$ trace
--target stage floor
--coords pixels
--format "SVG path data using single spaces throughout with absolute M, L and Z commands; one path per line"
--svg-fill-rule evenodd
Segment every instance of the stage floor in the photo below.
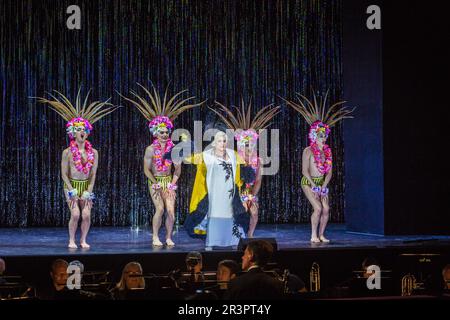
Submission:
M 183 252 L 195 250 L 204 251 L 204 240 L 190 238 L 182 228 L 172 237 L 177 245 L 173 248 L 151 248 L 151 232 L 148 228 L 137 232 L 125 227 L 104 227 L 102 228 L 92 228 L 89 234 L 88 241 L 91 246 L 90 250 L 80 249 L 72 250 L 67 248 L 68 237 L 66 228 L 32 228 L 22 229 L 0 228 L 0 257 L 16 256 L 71 255 L 121 254 L 137 254 Z M 333 242 L 329 244 L 313 244 L 309 243 L 310 235 L 310 226 L 306 224 L 287 224 L 283 225 L 259 225 L 255 233 L 256 238 L 276 238 L 279 250 L 286 250 L 299 249 L 328 250 L 350 248 L 378 248 L 411 247 L 426 243 L 435 246 L 450 246 L 450 236 L 382 236 L 359 234 L 346 232 L 346 226 L 341 224 L 329 225 L 326 236 Z M 79 230 L 76 237 L 79 239 Z M 164 239 L 162 232 L 160 238 Z

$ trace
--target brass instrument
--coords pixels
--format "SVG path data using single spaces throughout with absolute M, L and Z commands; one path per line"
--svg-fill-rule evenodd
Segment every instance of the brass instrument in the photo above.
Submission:
M 415 276 L 410 274 L 406 274 L 402 279 L 401 289 L 402 291 L 401 295 L 404 296 L 411 296 L 413 292 L 413 291 L 417 286 L 417 282 Z
M 6 277 L 0 277 L 0 280 L 3 280 L 4 282 L 0 284 L 0 300 L 19 300 L 36 299 L 36 292 L 35 288 L 27 284 L 22 282 L 21 276 L 8 276 Z M 11 280 L 14 281 L 16 282 L 11 282 Z
M 283 284 L 284 290 L 285 295 L 287 293 L 289 293 L 289 289 L 288 285 L 289 277 L 290 273 L 288 269 L 285 269 L 281 278 L 280 276 L 279 279 Z
M 313 292 L 319 292 L 320 290 L 320 267 L 318 263 L 314 262 L 312 265 L 310 272 L 310 291 Z

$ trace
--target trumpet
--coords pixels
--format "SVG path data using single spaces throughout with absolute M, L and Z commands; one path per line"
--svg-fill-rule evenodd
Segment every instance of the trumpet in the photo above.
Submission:
M 417 282 L 415 276 L 410 274 L 406 274 L 402 279 L 402 283 L 401 287 L 402 293 L 401 295 L 404 296 L 411 296 L 413 291 L 417 286 Z
M 320 267 L 318 263 L 314 262 L 312 265 L 310 272 L 310 291 L 313 292 L 319 292 L 320 290 Z

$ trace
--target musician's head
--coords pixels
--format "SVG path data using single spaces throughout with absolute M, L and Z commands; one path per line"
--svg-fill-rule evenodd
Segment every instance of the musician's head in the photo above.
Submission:
M 189 272 L 200 273 L 202 270 L 202 256 L 200 252 L 196 251 L 192 251 L 187 254 L 187 255 L 185 260 L 187 269 Z
M 130 262 L 125 266 L 123 270 L 121 279 L 117 285 L 118 290 L 127 290 L 145 288 L 145 280 L 142 276 L 143 272 L 142 266 L 137 262 Z
M 220 282 L 219 284 L 222 289 L 226 289 L 228 287 L 228 283 L 233 279 L 236 277 L 237 273 L 239 270 L 239 265 L 233 260 L 223 260 L 219 262 L 217 272 L 217 281 Z
M 5 261 L 1 258 L 0 259 L 0 276 L 4 273 L 6 269 L 6 265 Z
M 67 261 L 62 259 L 56 259 L 58 260 L 54 260 L 51 266 L 50 276 L 51 276 L 53 283 L 54 286 L 57 291 L 63 290 L 65 287 L 67 283 L 68 275 L 67 270 L 69 265 Z
M 273 252 L 273 246 L 268 242 L 264 240 L 256 240 L 248 243 L 246 248 L 242 257 L 242 270 L 247 270 L 253 266 L 258 266 L 262 268 L 269 262 L 272 256 Z

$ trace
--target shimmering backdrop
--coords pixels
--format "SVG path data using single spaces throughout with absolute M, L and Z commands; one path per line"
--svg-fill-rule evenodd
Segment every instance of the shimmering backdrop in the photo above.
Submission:
M 236 104 L 242 95 L 247 101 L 251 96 L 256 109 L 271 103 L 282 104 L 282 111 L 273 122 L 273 128 L 279 128 L 281 166 L 278 175 L 264 177 L 261 193 L 260 223 L 296 223 L 309 221 L 310 207 L 300 188 L 302 150 L 307 144 L 307 125 L 296 113 L 283 104 L 279 96 L 293 99 L 296 91 L 310 93 L 311 88 L 323 93 L 329 88 L 332 100 L 342 97 L 342 65 L 341 58 L 342 32 L 341 1 L 76 1 L 82 11 L 82 30 L 66 29 L 66 9 L 73 1 L 0 1 L 0 65 L 1 97 L 0 161 L 1 167 L 0 226 L 65 226 L 69 218 L 69 211 L 63 197 L 63 185 L 60 175 L 61 152 L 68 144 L 63 120 L 51 110 L 30 100 L 29 96 L 41 96 L 54 89 L 64 92 L 73 100 L 81 83 L 83 97 L 91 87 L 91 97 L 97 100 L 112 97 L 112 103 L 125 105 L 115 91 L 126 94 L 137 88 L 136 81 L 149 86 L 151 81 L 162 91 L 170 81 L 171 93 L 187 88 L 199 99 L 207 99 L 211 107 L 214 100 Z M 150 223 L 153 210 L 142 168 L 142 160 L 145 148 L 151 141 L 145 121 L 136 110 L 128 105 L 96 124 L 90 139 L 100 155 L 97 183 L 94 190 L 97 196 L 92 221 L 95 226 L 112 226 L 145 225 Z M 330 141 L 334 154 L 334 172 L 331 189 L 331 221 L 343 222 L 344 196 L 344 179 L 342 127 L 333 128 Z M 179 187 L 177 213 L 181 223 L 187 214 L 195 167 L 184 165 Z M 217 119 L 206 107 L 182 114 L 175 125 L 192 131 L 194 119 L 211 124 Z

